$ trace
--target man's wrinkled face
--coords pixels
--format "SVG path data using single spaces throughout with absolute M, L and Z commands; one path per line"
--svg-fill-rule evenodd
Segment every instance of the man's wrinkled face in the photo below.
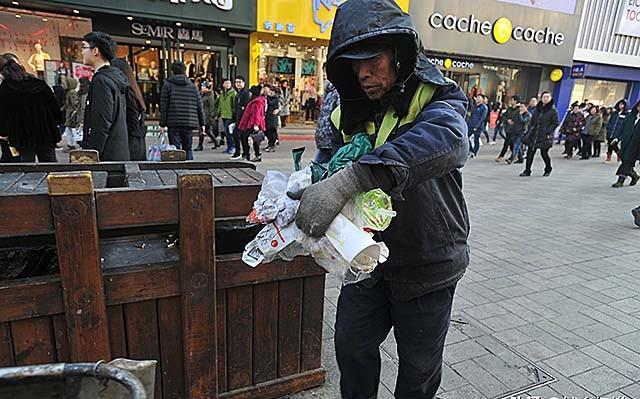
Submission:
M 353 61 L 352 68 L 358 79 L 360 86 L 368 98 L 372 100 L 379 100 L 387 93 L 396 82 L 398 78 L 396 71 L 392 65 L 393 53 L 392 49 L 387 49 L 379 55 L 371 59 L 363 60 Z

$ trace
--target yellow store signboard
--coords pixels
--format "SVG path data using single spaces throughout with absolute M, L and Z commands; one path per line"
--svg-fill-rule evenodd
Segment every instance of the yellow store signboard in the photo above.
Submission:
M 262 32 L 329 40 L 334 17 L 338 6 L 346 0 L 257 0 L 257 31 Z M 410 0 L 395 0 L 404 11 L 408 13 Z

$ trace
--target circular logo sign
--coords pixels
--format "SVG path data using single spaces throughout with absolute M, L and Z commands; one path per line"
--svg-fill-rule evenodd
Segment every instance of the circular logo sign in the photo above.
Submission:
M 563 72 L 562 69 L 558 68 L 557 68 L 553 70 L 552 71 L 550 75 L 550 80 L 553 82 L 557 82 L 561 80 L 563 76 Z
M 445 59 L 444 63 L 444 67 L 447 69 L 451 68 L 453 63 L 454 62 L 450 59 L 448 58 L 446 59 Z
M 506 17 L 502 17 L 495 21 L 493 28 L 493 37 L 495 41 L 499 44 L 503 44 L 507 42 L 511 37 L 513 30 L 513 26 L 510 20 Z

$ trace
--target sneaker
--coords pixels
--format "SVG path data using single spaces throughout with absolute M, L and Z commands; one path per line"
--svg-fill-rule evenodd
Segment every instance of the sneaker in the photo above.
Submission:
M 640 207 L 633 209 L 631 212 L 634 218 L 634 223 L 635 221 L 636 226 L 640 227 Z
M 240 155 L 234 155 L 230 157 L 229 160 L 238 160 L 242 159 L 242 156 Z
M 250 161 L 253 162 L 260 162 L 262 161 L 261 156 L 257 156 L 255 157 Z

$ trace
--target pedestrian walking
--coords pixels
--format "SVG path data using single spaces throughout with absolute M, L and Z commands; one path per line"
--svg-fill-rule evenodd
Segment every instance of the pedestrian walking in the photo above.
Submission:
M 248 141 L 249 132 L 242 131 L 239 127 L 247 105 L 251 99 L 251 94 L 247 88 L 246 90 L 246 82 L 244 76 L 237 76 L 235 80 L 235 85 L 237 93 L 235 97 L 233 111 L 233 117 L 235 125 L 235 129 L 233 132 L 233 137 L 235 150 L 233 155 L 229 160 L 238 160 L 242 158 L 241 151 L 244 151 L 242 144 L 246 138 L 248 144 Z M 247 155 L 249 152 L 248 147 L 247 150 Z
M 624 99 L 620 99 L 614 107 L 614 111 L 611 116 L 607 125 L 607 139 L 608 145 L 605 163 L 611 162 L 612 155 L 615 151 L 617 157 L 617 161 L 620 162 L 620 149 L 619 144 L 622 134 L 623 127 L 628 113 L 627 106 L 627 101 Z
M 501 123 L 504 127 L 506 135 L 501 151 L 494 161 L 498 162 L 502 162 L 508 150 L 511 149 L 513 154 L 514 149 L 516 125 L 516 119 L 519 114 L 519 106 L 520 100 L 518 96 L 511 96 L 508 101 L 508 107 L 501 117 Z
M 589 115 L 586 119 L 585 127 L 581 135 L 582 147 L 581 160 L 586 160 L 590 159 L 592 150 L 592 143 L 599 134 L 603 124 L 602 115 L 599 111 L 599 107 L 593 104 L 589 109 Z
M 484 97 L 479 93 L 474 99 L 475 105 L 467 122 L 469 135 L 473 135 L 473 140 L 471 148 L 471 158 L 477 156 L 479 149 L 481 136 L 485 125 L 488 109 L 484 102 Z
M 116 43 L 108 34 L 101 32 L 91 32 L 84 36 L 82 52 L 84 64 L 92 67 L 95 72 L 89 90 L 85 112 L 82 148 L 97 150 L 101 161 L 130 161 L 130 156 L 127 126 L 126 101 L 126 92 L 128 87 L 128 80 L 121 70 L 109 64 L 115 57 Z
M 267 108 L 265 116 L 266 131 L 265 132 L 268 142 L 265 152 L 274 152 L 278 135 L 277 131 L 278 129 L 278 118 L 280 111 L 280 100 L 272 86 L 267 84 L 264 88 L 267 104 Z
M 389 247 L 391 257 L 373 272 L 372 278 L 359 283 L 343 286 L 339 296 L 336 316 L 335 351 L 340 374 L 340 390 L 343 398 L 376 398 L 380 383 L 381 361 L 379 348 L 393 327 L 400 362 L 395 392 L 397 398 L 434 398 L 442 378 L 444 345 L 450 324 L 452 303 L 456 285 L 468 266 L 468 244 L 469 222 L 462 189 L 460 168 L 465 164 L 468 154 L 468 136 L 465 122 L 466 96 L 455 82 L 447 79 L 428 61 L 409 16 L 392 0 L 349 0 L 338 7 L 332 30 L 327 63 L 327 76 L 340 93 L 341 103 L 331 118 L 344 143 L 353 134 L 366 131 L 363 126 L 375 126 L 371 133 L 376 147 L 373 152 L 328 178 L 310 186 L 302 193 L 291 193 L 294 198 L 301 198 L 295 222 L 306 233 L 316 237 L 321 236 L 346 203 L 358 193 L 378 188 L 404 200 L 393 201 L 397 215 L 380 237 Z
M 181 62 L 173 62 L 171 66 L 172 77 L 166 80 L 161 90 L 160 117 L 160 124 L 162 131 L 168 128 L 169 143 L 185 151 L 187 160 L 193 160 L 193 136 L 194 132 L 204 131 L 205 121 L 204 109 L 199 91 L 187 76 L 185 64 Z
M 248 161 L 261 162 L 260 142 L 264 140 L 264 133 L 266 129 L 265 114 L 267 107 L 267 103 L 266 99 L 262 94 L 262 87 L 258 85 L 250 88 L 251 99 L 247 104 L 238 128 L 242 133 L 242 157 Z M 250 159 L 250 154 L 249 137 L 251 137 L 253 142 L 254 158 Z
M 602 144 L 606 139 L 607 131 L 607 126 L 610 116 L 610 109 L 605 107 L 600 108 L 600 113 L 602 117 L 602 122 L 601 129 L 595 137 L 594 136 L 592 157 L 599 158 L 601 154 L 601 150 Z
M 572 159 L 574 150 L 578 148 L 578 144 L 580 141 L 580 136 L 585 126 L 586 122 L 578 103 L 573 103 L 571 113 L 565 117 L 561 129 L 562 134 L 565 136 L 565 159 Z
M 127 78 L 128 82 L 128 86 L 126 90 L 126 117 L 130 159 L 132 161 L 147 161 L 146 139 L 147 127 L 145 122 L 146 112 L 146 107 L 144 99 L 130 65 L 125 59 L 120 58 L 116 58 L 112 61 L 112 65 L 120 70 Z
M 218 146 L 218 141 L 217 136 L 218 130 L 219 108 L 218 102 L 219 98 L 218 94 L 213 89 L 211 83 L 205 80 L 201 85 L 200 91 L 205 115 L 205 126 L 204 131 L 199 134 L 198 146 L 194 151 L 203 151 L 203 147 L 205 136 L 208 136 L 212 141 L 213 145 L 212 149 L 216 149 Z
M 2 79 L 0 86 L 0 141 L 4 141 L 3 152 L 3 160 L 15 162 L 19 156 L 19 162 L 53 162 L 57 162 L 55 151 L 56 145 L 62 138 L 58 126 L 64 122 L 63 115 L 52 91 L 45 82 L 27 73 L 25 69 L 12 58 L 3 56 L 0 62 L 0 72 Z
M 329 162 L 333 154 L 333 130 L 331 124 L 331 114 L 340 104 L 340 96 L 333 84 L 327 80 L 326 80 L 323 103 L 321 108 L 315 133 L 315 139 L 317 151 L 314 161 L 321 164 Z
M 79 97 L 77 92 L 78 86 L 78 81 L 73 77 L 64 77 L 65 86 L 65 94 L 62 109 L 65 119 L 64 125 L 65 127 L 64 135 L 67 140 L 67 149 L 70 150 L 75 149 L 75 141 L 74 137 L 76 134 L 76 129 L 80 126 L 80 122 L 78 119 L 78 109 Z
M 280 114 L 281 126 L 282 128 L 286 127 L 287 121 L 290 114 L 291 94 L 291 90 L 288 80 L 282 79 L 280 82 L 280 86 L 278 94 L 280 103 Z
M 527 130 L 532 117 L 527 108 L 526 104 L 520 103 L 518 106 L 518 114 L 515 116 L 513 128 L 513 138 L 514 144 L 510 158 L 505 161 L 509 164 L 514 163 L 524 163 L 524 157 L 522 149 L 522 139 Z
M 223 152 L 230 155 L 235 153 L 235 148 L 233 136 L 228 128 L 234 121 L 233 109 L 234 109 L 235 98 L 237 93 L 233 87 L 232 89 L 232 84 L 229 79 L 225 79 L 223 83 L 222 90 L 218 102 L 219 111 L 218 112 L 222 122 L 223 131 L 226 142 L 226 148 Z
M 528 146 L 525 170 L 519 175 L 522 177 L 527 177 L 531 175 L 531 169 L 536 151 L 539 150 L 545 164 L 545 167 L 543 176 L 547 177 L 551 174 L 552 170 L 551 160 L 549 156 L 549 150 L 552 148 L 554 140 L 554 132 L 559 124 L 559 117 L 558 112 L 554 105 L 554 100 L 549 92 L 543 92 L 541 96 L 541 102 L 537 105 L 529 126 L 529 129 L 524 141 Z
M 630 186 L 635 186 L 640 179 L 640 175 L 638 175 L 634 169 L 636 163 L 640 158 L 640 102 L 638 102 L 627 116 L 622 130 L 620 155 L 621 153 L 622 163 L 616 173 L 618 181 L 612 185 L 617 188 L 623 187 L 626 177 L 631 177 Z
M 313 83 L 309 82 L 305 86 L 303 94 L 303 101 L 305 113 L 305 122 L 311 122 L 315 121 L 316 117 L 316 104 L 318 95 L 315 87 Z
M 485 135 L 486 139 L 486 143 L 489 145 L 495 145 L 495 142 L 491 142 L 488 130 L 489 126 L 490 118 L 490 113 L 489 111 L 491 108 L 488 97 L 485 95 L 483 95 L 483 101 L 484 103 L 487 108 L 487 112 L 483 126 L 483 131 L 481 132 Z

